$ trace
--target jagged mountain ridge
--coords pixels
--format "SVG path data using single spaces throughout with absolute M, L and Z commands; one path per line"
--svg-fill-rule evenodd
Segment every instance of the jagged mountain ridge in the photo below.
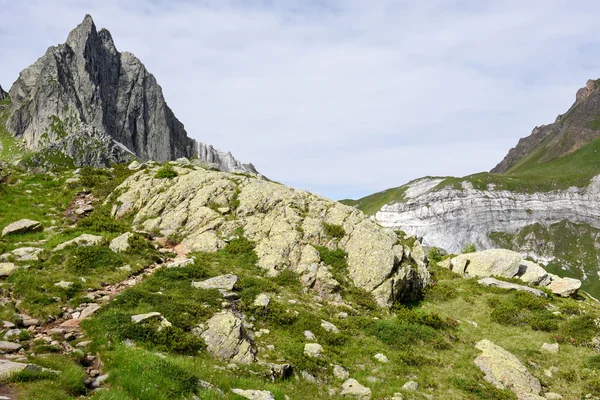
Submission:
M 588 80 L 585 86 L 577 91 L 575 102 L 565 114 L 558 115 L 554 123 L 534 128 L 530 136 L 520 139 L 516 147 L 512 148 L 501 162 L 489 172 L 496 173 L 517 172 L 526 170 L 528 166 L 538 165 L 571 153 L 600 136 L 600 79 L 598 80 Z
M 214 163 L 219 169 L 230 172 L 257 172 L 251 164 L 242 164 L 229 153 L 224 153 L 188 137 L 185 128 L 166 103 L 162 91 L 155 78 L 132 53 L 118 51 L 108 30 L 102 28 L 98 32 L 91 16 L 86 15 L 83 21 L 68 36 L 66 43 L 50 47 L 44 55 L 21 73 L 9 92 L 12 103 L 7 122 L 7 128 L 16 138 L 22 138 L 28 148 L 37 151 L 56 144 L 73 135 L 78 135 L 81 142 L 104 143 L 106 135 L 117 143 L 110 143 L 107 152 L 118 154 L 117 161 L 126 161 L 132 154 L 143 160 L 154 160 L 162 162 L 182 157 L 193 158 L 197 157 L 206 162 Z M 77 153 L 85 153 L 85 143 L 79 151 L 65 150 L 66 155 L 76 158 L 76 163 L 85 164 L 87 157 L 77 157 Z M 66 140 L 71 145 L 74 140 Z

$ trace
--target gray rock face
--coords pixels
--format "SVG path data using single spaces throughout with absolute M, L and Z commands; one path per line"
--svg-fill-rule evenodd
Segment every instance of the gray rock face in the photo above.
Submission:
M 95 165 L 129 161 L 132 154 L 143 160 L 169 161 L 184 157 L 192 158 L 198 156 L 201 161 L 214 164 L 220 169 L 239 172 L 256 172 L 253 166 L 241 164 L 229 154 L 225 154 L 189 138 L 183 126 L 166 103 L 161 89 L 153 75 L 149 73 L 139 59 L 130 53 L 118 51 L 109 32 L 105 29 L 97 30 L 91 17 L 87 15 L 82 22 L 69 34 L 66 43 L 50 47 L 44 56 L 22 72 L 10 90 L 12 105 L 6 127 L 15 136 L 24 140 L 28 148 L 35 150 L 47 149 L 51 145 L 58 151 L 75 157 L 75 165 Z M 100 147 L 106 147 L 99 158 L 80 145 L 80 140 L 91 141 Z
M 468 183 L 463 183 L 463 189 L 458 189 L 450 186 L 443 188 L 435 188 L 441 179 L 426 178 L 410 183 L 404 201 L 385 205 L 375 215 L 376 220 L 385 227 L 399 228 L 412 235 L 423 237 L 423 245 L 440 247 L 454 253 L 459 252 L 467 244 L 474 243 L 479 250 L 495 247 L 488 235 L 493 232 L 516 232 L 525 227 L 537 223 L 547 226 L 565 220 L 585 223 L 600 229 L 600 176 L 595 176 L 588 187 L 529 194 L 497 190 L 490 187 L 486 190 L 475 189 Z M 409 190 L 418 188 L 422 190 L 411 192 Z
M 214 357 L 225 361 L 230 360 L 244 364 L 248 364 L 254 362 L 256 358 L 256 352 L 244 327 L 242 320 L 230 311 L 225 311 L 216 314 L 207 321 L 207 329 L 199 335 L 204 339 L 208 352 Z
M 6 226 L 2 231 L 2 237 L 12 234 L 18 234 L 22 233 L 33 232 L 43 230 L 43 227 L 41 223 L 37 221 L 27 219 L 23 219 L 12 223 Z
M 482 340 L 476 343 L 475 347 L 483 352 L 474 361 L 477 366 L 486 374 L 484 379 L 501 389 L 509 389 L 514 392 L 519 400 L 530 400 L 543 399 L 539 394 L 541 390 L 541 385 L 538 379 L 531 375 L 525 366 L 512 354 L 488 340 Z
M 462 254 L 453 258 L 447 259 L 439 264 L 444 267 L 448 268 L 454 272 L 467 277 L 488 277 L 495 276 L 507 278 L 517 278 L 529 284 L 542 286 L 550 289 L 553 293 L 564 297 L 568 297 L 574 294 L 581 286 L 581 281 L 571 278 L 563 278 L 547 272 L 539 265 L 533 262 L 527 260 L 519 253 L 504 249 L 490 249 L 484 251 Z
M 212 242 L 237 236 L 239 228 L 243 228 L 243 236 L 256 243 L 257 264 L 273 276 L 285 270 L 296 271 L 307 286 L 325 295 L 334 296 L 339 284 L 321 261 L 319 253 L 314 246 L 327 246 L 348 252 L 348 275 L 357 286 L 371 293 L 379 305 L 388 306 L 395 300 L 409 299 L 418 296 L 430 281 L 423 249 L 417 240 L 410 249 L 399 243 L 399 238 L 393 230 L 383 228 L 356 209 L 309 193 L 257 178 L 200 169 L 176 168 L 178 175 L 174 180 L 154 179 L 155 170 L 150 166 L 146 171 L 138 171 L 117 188 L 119 194 L 112 212 L 117 218 L 133 211 L 136 215 L 134 222 L 147 230 L 158 229 L 164 236 L 176 231 L 184 237 L 182 244 L 194 248 L 191 244 L 205 241 Z M 344 237 L 334 238 L 325 233 L 324 223 L 338 225 L 343 228 Z M 231 208 L 231 216 L 225 216 L 209 207 L 215 204 Z M 212 246 L 214 252 L 220 247 Z
M 4 91 L 1 85 L 0 86 L 0 100 L 2 100 L 8 97 L 8 93 Z

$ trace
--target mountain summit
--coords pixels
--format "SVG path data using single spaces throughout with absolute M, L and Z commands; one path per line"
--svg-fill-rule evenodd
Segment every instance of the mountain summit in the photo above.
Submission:
M 37 151 L 48 148 L 59 149 L 64 154 L 75 159 L 76 164 L 92 164 L 99 165 L 125 161 L 134 155 L 143 160 L 169 161 L 182 157 L 195 158 L 218 165 L 219 169 L 230 172 L 257 172 L 251 164 L 242 164 L 229 153 L 224 153 L 188 137 L 185 128 L 166 103 L 161 88 L 152 74 L 148 72 L 139 59 L 131 53 L 118 51 L 108 30 L 104 29 L 97 31 L 91 15 L 86 15 L 83 21 L 68 36 L 66 43 L 50 47 L 44 55 L 21 73 L 9 92 L 12 103 L 7 122 L 7 128 L 15 137 L 22 138 L 28 148 Z M 98 147 L 99 142 L 106 157 L 90 158 L 89 149 Z
M 588 80 L 585 86 L 577 91 L 575 102 L 565 114 L 558 115 L 554 123 L 534 128 L 530 136 L 520 139 L 516 147 L 512 148 L 501 162 L 491 170 L 492 173 L 519 172 L 572 153 L 600 136 L 600 79 L 596 80 Z

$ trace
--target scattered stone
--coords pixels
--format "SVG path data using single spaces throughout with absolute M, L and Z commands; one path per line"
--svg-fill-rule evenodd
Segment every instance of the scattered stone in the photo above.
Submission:
M 17 326 L 13 323 L 9 321 L 2 321 L 2 327 L 5 329 L 12 329 L 16 327 Z
M 336 317 L 339 319 L 347 319 L 348 317 L 348 313 L 344 312 L 341 312 L 336 315 Z
M 231 389 L 233 393 L 250 400 L 275 400 L 275 398 L 271 392 L 262 390 L 249 390 L 235 389 Z
M 302 370 L 304 371 L 301 371 L 301 375 L 304 380 L 310 383 L 316 384 L 317 382 L 317 380 L 314 375 L 311 374 L 306 371 Z
M 131 247 L 129 244 L 129 239 L 134 235 L 130 231 L 119 236 L 112 240 L 109 246 L 110 250 L 117 253 L 122 253 L 128 251 Z
M 304 350 L 304 354 L 310 357 L 317 358 L 321 356 L 322 349 L 323 351 L 322 346 L 316 343 L 307 343 L 309 344 L 305 344 Z
M 24 247 L 15 249 L 8 253 L 4 254 L 0 256 L 0 260 L 7 261 L 9 257 L 14 257 L 18 261 L 26 262 L 27 261 L 37 261 L 39 253 L 43 252 L 43 249 L 32 247 Z
M 4 341 L 0 341 L 0 352 L 9 353 L 14 353 L 20 350 L 23 346 L 19 344 L 11 342 Z
M 266 308 L 270 302 L 270 297 L 267 295 L 262 293 L 258 295 L 254 301 L 253 305 L 257 307 Z
M 560 344 L 556 343 L 551 344 L 545 343 L 541 346 L 541 349 L 552 353 L 558 353 L 559 349 L 559 345 Z
M 490 287 L 495 287 L 503 289 L 511 290 L 524 291 L 531 293 L 539 297 L 547 297 L 546 293 L 538 289 L 533 288 L 526 286 L 507 282 L 498 280 L 494 278 L 489 277 L 478 280 L 478 283 Z
M 73 284 L 73 282 L 61 281 L 59 282 L 54 284 L 54 286 L 62 288 L 70 288 Z
M 340 380 L 346 381 L 349 377 L 349 372 L 343 367 L 339 365 L 334 365 L 333 368 L 333 373 L 334 377 Z
M 419 385 L 417 382 L 413 381 L 407 381 L 402 387 L 403 390 L 410 391 L 414 391 L 418 390 L 419 386 Z
M 304 336 L 306 340 L 312 341 L 316 340 L 316 336 L 311 331 L 307 330 L 304 331 Z
M 94 378 L 91 383 L 90 386 L 90 387 L 95 389 L 100 387 L 108 378 L 110 376 L 107 374 L 103 374 L 105 375 L 100 375 Z
M 216 314 L 207 321 L 207 329 L 200 334 L 206 344 L 208 352 L 214 357 L 225 361 L 230 360 L 244 364 L 248 364 L 254 362 L 256 357 L 256 352 L 245 329 L 241 319 L 236 316 L 232 311 L 227 310 Z
M 142 164 L 139 162 L 134 160 L 128 165 L 128 169 L 134 171 L 136 171 L 142 168 Z
M 92 342 L 88 340 L 89 341 L 84 341 L 77 343 L 76 347 L 80 348 L 84 348 L 91 344 Z
M 397 392 L 399 393 L 394 393 L 393 398 L 392 396 L 391 400 L 404 400 L 404 398 L 402 394 L 402 393 Z
M 22 219 L 12 223 L 8 225 L 3 229 L 2 233 L 2 237 L 12 234 L 18 234 L 23 233 L 34 232 L 43 230 L 43 227 L 41 223 L 37 221 L 26 219 Z
M 4 263 L 0 263 L 0 277 L 7 277 L 13 274 L 18 268 L 18 266 L 13 263 L 7 262 L 2 262 Z
M 186 258 L 184 259 L 175 260 L 172 262 L 167 264 L 167 268 L 179 268 L 194 264 L 195 260 L 192 258 Z
M 539 380 L 529 373 L 525 366 L 512 354 L 488 340 L 482 340 L 476 343 L 475 347 L 483 352 L 474 361 L 477 366 L 485 373 L 484 379 L 501 389 L 510 389 L 520 398 L 525 398 L 535 396 L 539 397 L 541 386 Z
M 38 319 L 33 318 L 26 314 L 19 314 L 17 315 L 21 318 L 21 322 L 23 326 L 27 327 L 34 326 L 38 326 L 40 323 Z
M 228 274 L 226 275 L 218 276 L 204 281 L 198 282 L 192 281 L 192 286 L 196 288 L 205 289 L 217 289 L 231 291 L 239 278 L 235 275 Z
M 94 313 L 100 309 L 100 305 L 96 304 L 91 304 L 84 308 L 81 312 L 81 313 L 79 317 L 80 321 L 88 318 L 94 314 Z
M 161 319 L 162 315 L 158 312 L 149 312 L 151 313 L 141 314 L 131 316 L 131 321 L 136 324 L 146 321 L 150 319 Z
M 103 238 L 102 236 L 98 236 L 89 234 L 83 234 L 78 237 L 74 239 L 70 240 L 58 245 L 54 249 L 54 251 L 58 251 L 63 249 L 70 245 L 87 246 L 93 246 L 98 245 L 102 242 Z
M 321 325 L 325 330 L 329 332 L 338 333 L 340 332 L 338 328 L 333 324 L 330 322 L 323 320 L 321 320 Z
M 5 377 L 17 372 L 19 372 L 24 370 L 37 371 L 41 370 L 42 368 L 36 365 L 10 361 L 8 360 L 0 360 L 0 377 Z
M 369 400 L 372 395 L 371 389 L 362 385 L 356 380 L 351 378 L 346 380 L 343 384 L 342 387 L 341 395 L 355 398 L 359 400 Z
M 548 392 L 544 394 L 544 398 L 547 400 L 562 400 L 563 398 L 563 396 L 557 393 L 549 392 Z
M 87 204 L 75 209 L 73 212 L 77 215 L 82 215 L 90 213 L 94 210 L 94 206 Z
M 388 357 L 380 353 L 379 353 L 374 356 L 374 357 L 376 360 L 382 363 L 389 363 L 389 361 Z
M 18 329 L 11 329 L 7 331 L 6 332 L 4 335 L 4 340 L 9 340 L 14 337 L 18 337 L 19 336 L 21 331 Z
M 562 278 L 556 277 L 547 287 L 555 294 L 564 297 L 569 297 L 575 294 L 581 286 L 581 281 L 576 279 L 564 277 Z

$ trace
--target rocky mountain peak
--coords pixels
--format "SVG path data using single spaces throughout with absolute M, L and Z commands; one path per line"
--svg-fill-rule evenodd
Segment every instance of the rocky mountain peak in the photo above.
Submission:
M 82 22 L 69 33 L 65 44 L 50 47 L 44 56 L 22 72 L 10 91 L 12 106 L 7 119 L 7 128 L 15 137 L 22 138 L 28 148 L 38 151 L 51 148 L 72 159 L 75 165 L 85 165 L 90 158 L 85 155 L 91 141 L 95 150 L 100 142 L 109 146 L 104 151 L 108 157 L 93 158 L 123 162 L 135 157 L 144 160 L 168 161 L 183 157 L 197 158 L 227 172 L 256 172 L 254 168 L 243 164 L 231 157 L 189 137 L 183 125 L 176 117 L 165 101 L 161 88 L 155 78 L 137 57 L 131 53 L 118 51 L 109 30 L 103 29 L 98 32 L 91 16 L 87 14 Z M 200 148 L 210 150 L 199 153 Z
M 522 163 L 527 158 L 534 159 L 536 166 L 571 153 L 594 140 L 600 136 L 600 94 L 600 80 L 588 80 L 585 86 L 577 91 L 575 102 L 566 113 L 558 115 L 554 123 L 536 127 L 529 136 L 520 139 L 517 145 L 511 149 L 502 161 L 489 172 L 495 173 L 517 172 L 517 169 L 530 166 Z

